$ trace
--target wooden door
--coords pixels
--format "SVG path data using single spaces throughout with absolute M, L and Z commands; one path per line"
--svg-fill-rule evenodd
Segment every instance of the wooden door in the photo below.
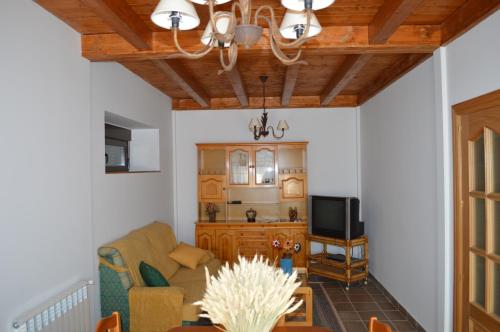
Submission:
M 487 332 L 500 331 L 500 90 L 454 106 L 454 138 L 455 208 L 455 294 L 454 331 L 461 332 L 483 331 Z
M 253 167 L 254 171 L 253 185 L 257 187 L 272 187 L 277 185 L 277 176 L 278 172 L 277 161 L 277 155 L 276 146 L 258 146 L 253 149 L 253 159 L 254 163 Z
M 241 146 L 234 146 L 227 149 L 227 172 L 229 181 L 228 185 L 232 187 L 250 186 L 253 173 L 253 167 L 251 159 L 252 155 L 251 151 L 251 147 Z
M 295 174 L 291 175 L 280 175 L 280 195 L 282 201 L 293 200 L 301 200 L 307 198 L 307 184 L 305 175 L 301 174 Z
M 225 202 L 225 175 L 199 175 L 199 202 Z

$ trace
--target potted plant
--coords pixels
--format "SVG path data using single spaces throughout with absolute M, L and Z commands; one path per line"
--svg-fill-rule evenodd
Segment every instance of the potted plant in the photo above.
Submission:
M 216 220 L 216 214 L 219 210 L 216 204 L 214 203 L 207 203 L 205 210 L 208 215 L 209 219 L 209 222 L 215 222 Z
M 300 242 L 294 242 L 292 240 L 286 239 L 283 245 L 279 239 L 273 239 L 272 244 L 273 248 L 280 250 L 280 264 L 281 268 L 284 272 L 288 274 L 292 274 L 293 268 L 293 254 L 301 251 L 301 246 Z

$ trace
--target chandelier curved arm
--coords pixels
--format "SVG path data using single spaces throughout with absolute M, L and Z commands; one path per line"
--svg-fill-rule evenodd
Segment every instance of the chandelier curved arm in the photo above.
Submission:
M 299 49 L 296 55 L 292 58 L 290 58 L 284 53 L 276 42 L 275 38 L 271 37 L 270 38 L 270 43 L 271 49 L 273 53 L 284 65 L 301 64 L 307 64 L 307 62 L 302 60 L 303 61 L 298 61 L 301 56 L 302 52 L 303 51 Z M 271 24 L 269 17 L 261 16 L 262 19 L 266 20 L 269 25 Z
M 236 18 L 236 10 L 238 7 L 241 17 L 241 24 L 249 24 L 250 22 L 251 4 L 250 0 L 239 0 L 241 1 L 234 2 L 232 6 L 232 12 L 234 17 Z
M 267 21 L 269 26 L 271 36 L 281 48 L 290 48 L 297 47 L 301 45 L 309 39 L 308 35 L 311 23 L 312 10 L 306 10 L 306 23 L 304 33 L 300 37 L 295 40 L 291 42 L 285 42 L 281 41 L 282 38 L 277 25 L 275 16 L 274 11 L 272 7 L 268 5 L 262 5 L 256 10 L 255 17 L 255 23 L 257 26 L 259 18 L 263 19 Z M 268 9 L 271 18 L 270 19 L 265 16 L 261 14 L 261 11 Z
M 280 136 L 276 135 L 275 133 L 275 129 L 271 126 L 270 125 L 267 129 L 267 130 L 272 132 L 273 137 L 279 139 L 284 137 L 285 130 L 283 129 L 281 129 L 282 132 Z
M 213 43 L 210 43 L 202 48 L 203 49 L 193 52 L 189 52 L 182 48 L 178 40 L 178 29 L 173 29 L 173 35 L 174 43 L 179 53 L 174 54 L 167 57 L 165 58 L 168 59 L 183 57 L 190 59 L 198 59 L 203 57 L 210 52 L 213 48 Z
M 302 54 L 302 50 L 298 50 L 297 54 L 292 58 L 289 58 L 279 47 L 274 41 L 275 40 L 271 40 L 270 45 L 271 45 L 271 49 L 276 57 L 285 65 L 301 64 L 305 65 L 309 64 L 304 60 L 299 61 L 299 57 L 300 58 Z
M 223 69 L 218 71 L 219 75 L 226 71 L 231 71 L 234 67 L 236 63 L 237 58 L 238 48 L 237 44 L 233 43 L 232 43 L 228 49 L 227 47 L 228 57 L 229 63 L 226 64 L 224 56 L 224 48 L 221 48 L 219 54 L 220 62 Z

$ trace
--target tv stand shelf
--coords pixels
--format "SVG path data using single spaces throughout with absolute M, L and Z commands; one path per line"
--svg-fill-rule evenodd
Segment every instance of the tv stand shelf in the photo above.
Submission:
M 368 278 L 368 236 L 362 236 L 356 239 L 348 240 L 340 239 L 314 235 L 308 235 L 307 260 L 308 273 L 327 277 L 347 283 L 346 289 L 348 290 L 352 282 L 364 280 L 366 285 Z M 345 256 L 341 255 L 331 255 L 327 250 L 328 245 L 331 245 L 344 248 Z M 323 245 L 323 249 L 321 253 L 311 254 L 311 245 L 314 241 Z M 360 258 L 353 258 L 351 251 L 355 247 L 362 247 L 362 254 Z

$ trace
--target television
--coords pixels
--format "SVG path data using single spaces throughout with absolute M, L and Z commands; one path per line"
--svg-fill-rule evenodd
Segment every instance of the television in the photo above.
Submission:
M 359 199 L 354 197 L 339 197 L 317 196 L 311 196 L 311 234 L 316 235 L 349 240 L 364 235 L 364 223 L 359 221 Z

